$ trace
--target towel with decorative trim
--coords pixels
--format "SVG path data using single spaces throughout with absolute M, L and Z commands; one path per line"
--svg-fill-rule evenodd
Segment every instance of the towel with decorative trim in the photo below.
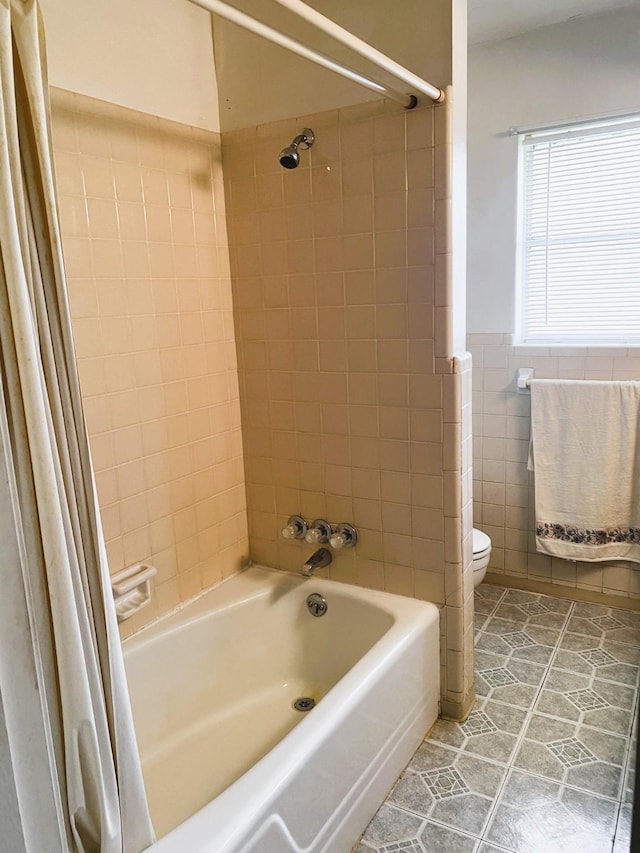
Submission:
M 536 547 L 539 552 L 568 559 L 593 562 L 618 559 L 640 562 L 640 382 L 629 381 L 609 382 L 603 381 L 531 380 L 531 447 L 529 467 L 535 473 L 535 521 Z

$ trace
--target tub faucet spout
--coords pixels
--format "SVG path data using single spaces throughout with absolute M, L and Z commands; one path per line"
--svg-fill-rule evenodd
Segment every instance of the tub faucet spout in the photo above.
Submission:
M 323 568 L 329 565 L 332 560 L 332 553 L 326 548 L 320 548 L 313 553 L 303 565 L 302 574 L 306 577 L 311 577 L 317 569 Z

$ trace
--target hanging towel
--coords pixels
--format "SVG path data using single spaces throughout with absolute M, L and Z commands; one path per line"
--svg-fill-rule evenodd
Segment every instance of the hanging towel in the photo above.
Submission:
M 627 381 L 615 382 L 544 380 L 531 380 L 531 450 L 529 466 L 535 473 L 535 526 L 537 550 L 553 556 L 584 561 L 624 559 L 640 563 L 640 382 Z

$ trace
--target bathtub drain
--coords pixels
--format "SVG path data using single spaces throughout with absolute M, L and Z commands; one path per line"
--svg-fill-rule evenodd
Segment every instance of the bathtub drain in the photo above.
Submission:
M 300 697 L 293 702 L 293 707 L 295 710 L 305 712 L 311 710 L 316 704 L 315 700 L 311 697 Z

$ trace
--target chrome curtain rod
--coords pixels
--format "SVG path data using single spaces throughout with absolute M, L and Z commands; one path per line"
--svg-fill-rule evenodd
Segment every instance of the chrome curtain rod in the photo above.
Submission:
M 305 20 L 389 73 L 416 91 L 426 95 L 433 100 L 437 102 L 444 100 L 444 93 L 438 88 L 427 82 L 332 20 L 309 6 L 302 0 L 274 0 L 280 5 Z
M 339 63 L 229 5 L 221 0 L 188 0 L 192 3 L 280 46 L 402 105 L 408 110 L 417 106 L 417 96 L 381 84 L 350 68 Z M 316 11 L 299 0 L 275 0 L 282 5 L 349 47 L 415 90 L 437 102 L 444 101 L 444 92 L 428 83 Z

